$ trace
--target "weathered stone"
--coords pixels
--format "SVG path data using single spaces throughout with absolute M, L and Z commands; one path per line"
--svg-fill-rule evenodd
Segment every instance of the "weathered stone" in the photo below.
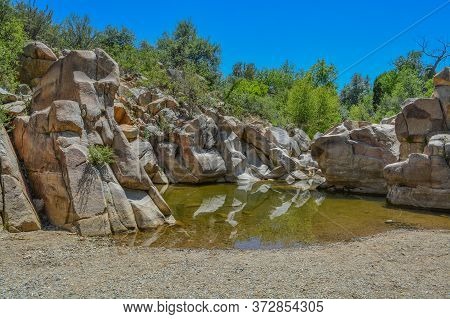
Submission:
M 6 229 L 12 232 L 30 231 L 37 230 L 41 228 L 40 222 L 27 191 L 26 185 L 19 166 L 18 161 L 8 135 L 2 126 L 0 129 L 0 194 L 1 200 L 0 211 L 0 215 L 4 224 Z
M 402 112 L 397 115 L 395 122 L 395 129 L 398 140 L 402 142 L 415 143 L 419 143 L 426 142 L 427 137 L 430 133 L 438 131 L 445 130 L 446 126 L 443 112 L 441 108 L 439 100 L 434 98 L 428 99 L 420 98 L 422 99 L 410 99 L 406 101 L 402 107 Z
M 163 224 L 165 219 L 163 214 L 159 210 L 148 194 L 142 191 L 136 190 L 132 190 L 126 189 L 125 191 L 128 199 L 132 207 L 135 217 L 138 228 L 145 230 L 145 229 L 154 228 Z
M 153 185 L 140 160 L 144 155 L 134 151 L 123 132 L 125 123 L 120 128 L 115 118 L 114 101 L 119 85 L 119 70 L 117 65 L 102 49 L 93 51 L 71 51 L 58 61 L 42 76 L 32 101 L 32 113 L 30 117 L 17 117 L 14 122 L 14 139 L 19 156 L 24 162 L 34 194 L 44 202 L 44 210 L 53 224 L 70 230 L 76 230 L 83 236 L 103 235 L 136 230 L 138 226 L 142 228 L 153 227 L 165 222 L 164 213 L 170 222 L 171 210 Z M 105 145 L 112 147 L 114 154 L 114 162 L 111 166 L 99 163 L 96 167 L 88 161 L 88 146 Z M 131 193 L 135 192 L 145 194 L 137 201 L 130 201 L 123 187 L 129 188 Z M 130 139 L 137 139 L 138 128 L 133 127 L 133 137 L 128 134 Z M 156 210 L 163 218 L 156 218 Z
M 6 104 L 15 102 L 18 100 L 17 96 L 9 92 L 2 88 L 0 88 L 0 105 L 2 104 Z
M 436 87 L 439 86 L 450 86 L 450 67 L 445 67 L 445 68 L 434 76 L 433 81 L 433 82 Z
M 426 145 L 426 143 L 425 142 L 413 143 L 404 142 L 400 142 L 400 155 L 398 159 L 403 160 L 407 159 L 410 154 L 415 153 L 421 153 L 423 152 Z
M 42 77 L 57 60 L 56 55 L 44 44 L 36 41 L 28 43 L 24 48 L 21 58 L 20 81 L 26 84 L 32 85 L 36 83 L 34 80 Z
M 326 178 L 328 187 L 355 192 L 364 193 L 385 194 L 387 191 L 386 183 L 383 177 L 383 169 L 386 165 L 397 161 L 399 153 L 399 145 L 394 132 L 394 126 L 390 125 L 370 125 L 368 126 L 364 123 L 343 123 L 313 142 L 311 150 L 312 157 L 317 161 L 320 168 Z
M 121 124 L 120 127 L 125 136 L 128 140 L 129 141 L 135 141 L 139 134 L 139 129 L 135 126 L 130 125 L 126 124 Z
M 81 135 L 84 125 L 83 120 L 81 116 L 81 111 L 79 106 L 77 102 L 64 100 L 59 100 L 52 103 L 49 115 L 49 132 L 62 132 L 67 131 L 74 132 Z
M 160 111 L 165 108 L 172 109 L 179 107 L 179 105 L 177 101 L 173 98 L 169 96 L 165 96 L 161 98 L 160 98 L 149 103 L 146 107 L 149 112 L 154 115 L 158 113 Z
M 14 117 L 24 114 L 26 111 L 27 106 L 25 102 L 23 101 L 17 101 L 11 103 L 5 104 L 1 106 L 0 106 L 3 110 L 7 111 L 10 115 Z
M 129 115 L 127 110 L 123 104 L 121 103 L 115 103 L 114 106 L 114 118 L 119 125 L 124 124 L 131 125 L 132 123 L 132 121 L 130 115 Z
M 81 219 L 76 221 L 75 224 L 78 233 L 83 236 L 105 236 L 111 234 L 111 228 L 108 216 L 106 213 L 101 215 L 95 216 L 88 219 Z

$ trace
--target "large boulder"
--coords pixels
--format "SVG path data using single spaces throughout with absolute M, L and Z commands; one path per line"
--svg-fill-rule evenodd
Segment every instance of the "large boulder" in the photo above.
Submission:
M 435 75 L 434 80 L 435 89 L 433 97 L 439 99 L 442 108 L 447 129 L 450 129 L 450 67 L 445 67 L 442 71 Z
M 390 203 L 397 205 L 412 206 L 424 208 L 445 209 L 450 209 L 450 134 L 438 134 L 431 137 L 427 145 L 423 154 L 416 153 L 410 154 L 408 158 L 404 161 L 387 165 L 384 170 L 384 175 L 389 186 L 389 190 L 387 198 Z
M 32 86 L 36 85 L 38 80 L 46 73 L 51 66 L 57 59 L 56 55 L 52 51 L 51 49 L 41 42 L 35 41 L 27 43 L 20 58 L 20 79 L 21 83 L 24 83 Z
M 393 125 L 360 123 L 347 121 L 336 127 L 314 141 L 311 147 L 311 152 L 312 156 L 317 162 L 327 181 L 326 186 L 335 189 L 359 193 L 382 194 L 387 194 L 387 186 L 383 176 L 383 169 L 386 165 L 398 161 L 399 145 L 395 135 L 395 129 Z
M 140 155 L 126 137 L 136 140 L 137 136 L 130 137 L 130 133 L 124 134 L 124 126 L 120 127 L 115 119 L 114 101 L 119 85 L 119 67 L 104 51 L 98 49 L 94 51 L 71 51 L 64 57 L 53 63 L 48 72 L 43 75 L 34 93 L 31 108 L 33 113 L 29 116 L 17 117 L 14 123 L 14 142 L 19 155 L 26 167 L 31 185 L 36 197 L 43 200 L 47 216 L 53 225 L 76 231 L 85 236 L 102 235 L 148 228 L 163 224 L 171 213 L 170 209 L 157 191 L 140 160 Z M 113 164 L 91 163 L 89 155 L 90 148 L 100 146 L 110 147 L 114 153 Z M 152 203 L 152 209 L 135 209 L 135 198 L 127 195 L 134 191 L 139 191 L 140 200 L 148 207 Z
M 398 140 L 401 142 L 400 153 L 400 159 L 406 159 L 410 153 L 422 153 L 427 142 L 434 132 L 444 131 L 447 130 L 446 120 L 439 99 L 435 98 L 420 98 L 418 99 L 408 99 L 402 106 L 402 110 L 397 116 L 395 122 L 395 129 Z
M 3 222 L 6 229 L 11 232 L 31 231 L 40 229 L 41 227 L 39 219 L 34 208 L 30 197 L 15 153 L 6 130 L 0 126 L 0 226 Z

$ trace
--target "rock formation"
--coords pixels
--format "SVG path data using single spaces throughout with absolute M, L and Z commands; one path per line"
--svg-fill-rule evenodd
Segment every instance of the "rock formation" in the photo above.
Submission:
M 98 49 L 94 51 L 71 51 L 64 57 L 53 63 L 46 73 L 40 79 L 34 93 L 31 108 L 31 115 L 16 117 L 14 124 L 14 142 L 19 156 L 26 168 L 34 196 L 43 200 L 47 216 L 52 224 L 71 230 L 76 230 L 83 235 L 101 235 L 154 227 L 171 221 L 171 211 L 149 178 L 139 158 L 140 149 L 132 146 L 121 128 L 115 120 L 114 101 L 119 85 L 119 66 L 103 51 Z M 114 161 L 111 165 L 105 164 L 95 166 L 89 160 L 89 148 L 100 145 L 110 147 L 114 152 Z
M 20 58 L 21 60 L 20 77 L 21 83 L 27 84 L 33 86 L 37 84 L 39 80 L 48 70 L 51 66 L 57 59 L 56 55 L 44 44 L 35 40 L 34 42 L 30 42 L 25 46 L 22 54 Z
M 4 223 L 5 228 L 11 232 L 31 231 L 40 229 L 41 227 L 39 220 L 31 200 L 14 150 L 6 130 L 2 127 L 0 130 L 0 227 Z
M 347 121 L 333 128 L 325 134 L 315 140 L 311 147 L 311 152 L 313 157 L 318 163 L 326 179 L 326 187 L 337 190 L 342 190 L 359 193 L 378 194 L 387 194 L 387 186 L 383 176 L 383 169 L 386 165 L 397 161 L 399 153 L 399 144 L 396 138 L 393 125 L 385 124 L 372 124 L 364 122 L 355 122 Z
M 398 139 L 402 142 L 402 157 L 403 161 L 386 166 L 384 170 L 384 175 L 389 186 L 389 191 L 387 197 L 388 201 L 393 204 L 419 207 L 423 208 L 450 209 L 450 132 L 449 128 L 450 118 L 450 68 L 446 68 L 434 77 L 434 83 L 436 88 L 433 98 L 410 100 L 403 106 L 402 111 L 396 118 L 396 131 Z
M 116 119 L 119 123 L 123 118 L 127 124 L 126 129 L 132 131 L 128 125 L 131 118 L 141 133 L 150 143 L 132 141 L 133 145 L 140 143 L 142 151 L 140 157 L 154 183 L 182 183 L 235 182 L 239 180 L 263 180 L 272 179 L 285 180 L 293 183 L 297 180 L 303 188 L 314 188 L 325 181 L 309 153 L 310 138 L 302 131 L 298 129 L 289 131 L 263 123 L 244 123 L 233 117 L 224 115 L 216 109 L 207 108 L 201 109 L 186 106 L 159 92 L 154 92 L 144 89 L 130 89 L 124 82 L 119 90 L 121 95 L 116 106 Z M 136 137 L 129 135 L 130 141 Z

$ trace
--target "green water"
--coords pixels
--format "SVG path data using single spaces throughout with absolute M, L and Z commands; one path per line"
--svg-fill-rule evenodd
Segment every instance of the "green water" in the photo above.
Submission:
M 387 205 L 384 198 L 352 195 L 322 193 L 317 191 L 309 192 L 302 192 L 293 187 L 283 184 L 260 182 L 251 185 L 218 184 L 195 186 L 170 186 L 163 195 L 173 210 L 178 223 L 174 226 L 165 226 L 153 231 L 129 235 L 119 238 L 119 242 L 125 245 L 132 245 L 173 248 L 219 248 L 264 249 L 290 247 L 327 242 L 346 241 L 387 231 L 398 228 L 419 229 L 450 229 L 450 215 L 441 213 L 432 213 L 427 211 L 395 208 Z

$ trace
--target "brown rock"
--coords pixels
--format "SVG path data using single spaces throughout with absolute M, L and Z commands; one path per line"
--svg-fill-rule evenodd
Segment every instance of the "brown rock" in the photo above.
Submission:
M 30 42 L 24 47 L 22 57 L 21 55 L 20 81 L 25 84 L 32 85 L 36 83 L 35 79 L 41 78 L 49 69 L 52 65 L 57 59 L 56 55 L 44 44 L 36 41 L 37 42 Z
M 393 125 L 370 125 L 368 126 L 364 123 L 343 123 L 313 142 L 311 150 L 312 157 L 316 160 L 326 179 L 328 187 L 362 193 L 386 194 L 387 190 L 386 183 L 383 177 L 383 169 L 386 165 L 397 161 L 399 153 L 399 144 L 395 136 Z
M 6 229 L 12 232 L 30 231 L 37 230 L 41 228 L 40 222 L 27 191 L 26 185 L 19 166 L 14 150 L 7 133 L 2 126 L 0 129 L 0 198 L 1 196 L 0 215 Z

